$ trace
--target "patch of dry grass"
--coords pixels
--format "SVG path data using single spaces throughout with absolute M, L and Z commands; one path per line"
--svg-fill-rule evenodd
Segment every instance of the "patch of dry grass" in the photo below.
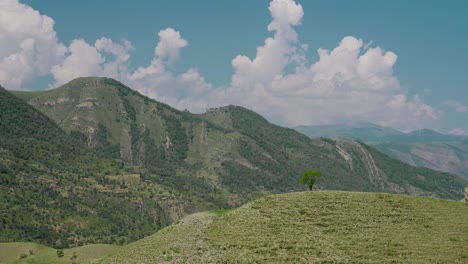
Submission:
M 377 193 L 363 193 L 323 191 L 284 194 L 271 196 L 260 199 L 225 214 L 204 213 L 192 215 L 152 236 L 127 246 L 123 251 L 109 259 L 106 263 L 316 263 L 339 262 L 380 263 L 384 262 L 429 263 L 468 263 L 468 204 L 448 200 Z
M 121 246 L 101 244 L 92 244 L 80 247 L 65 249 L 63 250 L 64 256 L 59 258 L 55 249 L 34 243 L 14 242 L 16 243 L 0 243 L 0 263 L 13 263 L 18 264 L 22 263 L 33 264 L 67 263 L 94 263 L 98 260 L 102 260 L 107 256 L 113 254 L 119 250 Z M 22 254 L 24 258 L 20 258 Z

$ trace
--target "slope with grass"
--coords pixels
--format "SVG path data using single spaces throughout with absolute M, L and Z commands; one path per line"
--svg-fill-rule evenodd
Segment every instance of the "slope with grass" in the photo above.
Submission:
M 151 236 L 124 247 L 120 252 L 102 263 L 280 263 L 347 262 L 372 263 L 395 262 L 418 263 L 463 263 L 468 261 L 468 204 L 449 200 L 378 193 L 363 193 L 324 191 L 312 192 L 292 193 L 268 196 L 254 201 L 234 210 L 221 214 L 207 212 L 191 215 Z
M 33 243 L 17 242 L 15 243 L 0 243 L 0 264 L 39 264 L 62 263 L 93 263 L 94 261 L 101 260 L 112 254 L 114 254 L 122 247 L 120 246 L 103 244 L 91 244 L 84 246 L 66 249 L 63 250 L 64 255 L 58 258 L 56 249 Z

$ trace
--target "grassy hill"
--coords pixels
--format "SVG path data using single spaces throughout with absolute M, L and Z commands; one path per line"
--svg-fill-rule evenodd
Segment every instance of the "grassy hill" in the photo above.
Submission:
M 325 191 L 293 193 L 268 196 L 254 201 L 234 210 L 226 212 L 208 212 L 191 215 L 151 236 L 124 247 L 120 252 L 102 263 L 286 263 L 339 262 L 382 263 L 386 262 L 427 263 L 467 263 L 468 256 L 468 204 L 449 200 L 377 193 L 364 193 Z
M 34 243 L 20 242 L 14 243 L 0 243 L 0 264 L 6 263 L 11 264 L 39 264 L 62 263 L 92 263 L 98 260 L 101 260 L 107 256 L 114 254 L 121 248 L 121 246 L 102 244 L 91 244 L 84 246 L 66 249 L 62 250 L 64 254 L 61 258 L 57 256 L 57 250 L 53 248 Z

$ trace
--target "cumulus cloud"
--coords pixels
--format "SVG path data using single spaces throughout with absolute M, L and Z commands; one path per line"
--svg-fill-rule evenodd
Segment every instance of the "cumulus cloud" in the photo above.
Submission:
M 42 15 L 37 11 L 26 5 L 19 3 L 18 0 L 0 0 L 0 84 L 9 89 L 24 89 L 35 77 L 48 74 L 53 66 L 58 62 L 62 60 L 66 50 L 65 46 L 58 41 L 55 30 L 53 30 L 54 22 L 49 16 Z
M 160 39 L 158 44 L 155 49 L 155 53 L 157 57 L 161 60 L 167 58 L 168 62 L 172 63 L 179 58 L 179 52 L 181 48 L 187 46 L 188 42 L 182 38 L 179 32 L 171 28 L 167 28 L 167 29 L 160 31 L 158 35 Z
M 185 72 L 177 75 L 166 68 L 179 59 L 180 50 L 189 44 L 187 40 L 183 39 L 179 32 L 171 28 L 167 28 L 158 33 L 159 38 L 152 61 L 147 67 L 139 67 L 133 72 L 128 73 L 128 78 L 124 81 L 139 92 L 155 99 L 160 100 L 179 108 L 204 109 L 205 103 L 197 102 L 190 102 L 189 98 L 197 97 L 200 98 L 204 96 L 213 89 L 212 85 L 205 81 L 204 77 L 200 75 L 196 68 L 190 68 Z
M 49 87 L 56 87 L 78 77 L 89 76 L 104 76 L 124 80 L 127 74 L 127 67 L 126 63 L 130 57 L 129 51 L 133 49 L 132 44 L 127 40 L 122 40 L 122 44 L 116 43 L 109 39 L 104 37 L 97 40 L 93 46 L 82 39 L 74 39 L 66 51 L 66 56 L 62 62 L 52 67 L 51 71 L 56 82 Z M 106 55 L 111 55 L 108 59 Z
M 60 64 L 53 67 L 51 71 L 56 81 L 56 85 L 60 85 L 74 78 L 82 76 L 88 76 L 100 73 L 100 64 L 104 62 L 104 59 L 95 47 L 91 46 L 82 39 L 73 40 L 68 50 L 69 54 L 64 61 Z
M 0 79 L 15 87 L 19 86 L 36 75 L 50 72 L 55 78 L 54 87 L 76 77 L 93 75 L 110 77 L 118 79 L 141 93 L 179 108 L 200 112 L 209 107 L 232 104 L 245 106 L 286 125 L 312 125 L 366 121 L 407 130 L 433 126 L 442 116 L 440 111 L 424 103 L 419 95 L 410 95 L 401 88 L 399 81 L 392 72 L 398 58 L 396 54 L 374 45 L 372 41 L 366 42 L 353 36 L 346 36 L 332 49 L 321 48 L 317 50 L 318 58 L 317 62 L 309 62 L 305 54 L 308 45 L 299 41 L 295 28 L 301 24 L 304 13 L 301 5 L 292 0 L 274 0 L 270 2 L 269 9 L 272 19 L 266 29 L 272 33 L 257 50 L 254 58 L 239 54 L 232 61 L 233 73 L 229 85 L 214 88 L 194 67 L 180 74 L 173 73 L 171 65 L 180 58 L 180 50 L 189 44 L 176 29 L 169 28 L 159 31 L 153 57 L 149 65 L 132 70 L 128 66 L 132 44 L 125 39 L 120 43 L 103 37 L 90 44 L 81 39 L 74 39 L 68 48 L 57 41 L 53 28 L 53 20 L 14 0 L 0 0 L 3 5 L 17 8 L 26 22 L 34 20 L 30 23 L 12 23 L 17 29 L 4 26 L 15 17 L 15 12 L 4 8 L 0 11 L 10 15 L 1 17 L 4 21 L 0 25 L 0 41 L 1 49 Z M 11 65 L 21 68 L 15 76 L 21 76 L 18 81 L 7 74 L 15 69 Z M 462 112 L 467 111 L 465 106 L 451 102 L 452 106 Z M 8 34 L 16 36 L 16 44 L 6 43 Z M 44 61 L 37 59 L 36 63 L 28 63 L 40 57 L 51 58 Z M 25 65 L 46 65 L 46 67 L 21 67 Z M 49 47 L 45 52 L 37 47 Z M 36 54 L 47 54 L 41 57 Z
M 449 101 L 445 101 L 444 104 L 445 105 L 453 109 L 458 112 L 463 113 L 468 113 L 468 106 L 464 105 L 461 103 L 457 101 L 453 100 L 447 100 Z
M 255 58 L 251 59 L 243 55 L 238 55 L 232 62 L 234 71 L 230 87 L 224 90 L 219 89 L 210 94 L 211 98 L 207 100 L 207 104 L 216 102 L 240 104 L 276 120 L 280 120 L 287 125 L 306 124 L 311 125 L 341 123 L 356 121 L 374 122 L 383 125 L 394 126 L 404 130 L 408 130 L 431 124 L 441 116 L 440 111 L 424 103 L 418 95 L 408 96 L 402 91 L 399 81 L 393 74 L 393 67 L 397 60 L 397 55 L 390 51 L 386 51 L 379 47 L 372 47 L 372 41 L 365 45 L 363 40 L 350 36 L 344 37 L 334 49 L 318 49 L 319 60 L 305 67 L 309 63 L 303 54 L 307 46 L 299 42 L 294 26 L 300 25 L 303 14 L 302 7 L 292 0 L 273 0 L 270 4 L 272 20 L 267 29 L 275 32 L 273 37 L 266 39 L 263 46 L 258 47 Z M 285 70 L 288 65 L 293 67 L 295 71 L 286 75 Z

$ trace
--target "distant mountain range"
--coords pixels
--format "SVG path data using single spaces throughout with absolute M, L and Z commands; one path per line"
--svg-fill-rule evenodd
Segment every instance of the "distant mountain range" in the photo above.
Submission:
M 267 194 L 306 190 L 296 181 L 304 170 L 321 170 L 325 176 L 317 182 L 317 189 L 387 192 L 461 199 L 466 181 L 458 176 L 420 167 L 413 167 L 383 154 L 366 144 L 354 141 L 336 141 L 329 139 L 311 139 L 297 131 L 272 124 L 255 112 L 234 105 L 209 110 L 203 114 L 193 114 L 186 111 L 180 111 L 142 95 L 113 79 L 88 77 L 76 79 L 56 89 L 37 92 L 10 92 L 0 89 L 0 241 L 36 241 L 59 247 L 64 247 L 90 243 L 125 244 L 147 235 L 187 214 L 199 211 L 233 207 Z
M 453 173 L 464 177 L 468 180 L 468 136 L 442 134 L 432 130 L 427 129 L 417 130 L 410 133 L 404 133 L 389 127 L 385 127 L 367 123 L 352 125 L 305 126 L 299 126 L 294 128 L 312 138 L 328 137 L 336 139 L 353 140 L 359 140 L 367 143 L 379 150 L 393 157 L 401 160 L 413 166 L 422 166 L 441 171 Z

